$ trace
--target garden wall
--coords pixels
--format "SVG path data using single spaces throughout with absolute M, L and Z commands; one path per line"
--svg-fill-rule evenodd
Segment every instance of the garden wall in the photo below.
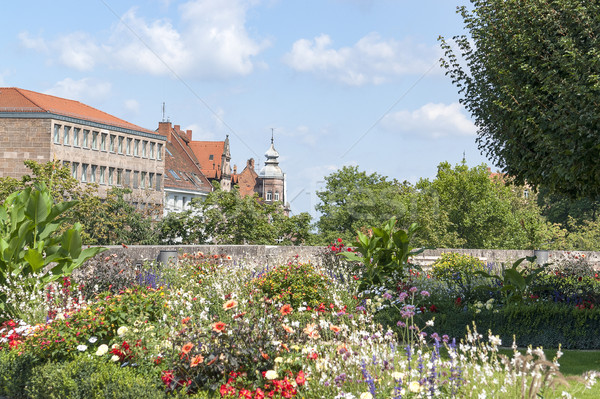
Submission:
M 271 266 L 288 262 L 295 259 L 298 254 L 298 261 L 320 264 L 326 250 L 322 247 L 288 246 L 242 245 L 173 245 L 169 246 L 109 246 L 108 251 L 98 256 L 106 256 L 112 254 L 123 255 L 139 263 L 157 260 L 161 251 L 175 251 L 180 254 L 202 252 L 206 255 L 230 255 L 234 261 L 250 263 L 259 266 Z M 424 251 L 421 255 L 412 258 L 414 262 L 423 265 L 428 265 L 432 263 L 444 252 L 456 252 L 475 256 L 486 262 L 502 263 L 511 261 L 534 254 L 534 250 L 496 250 L 474 249 L 436 249 Z M 574 254 L 583 255 L 597 267 L 600 266 L 600 252 L 582 251 L 549 251 L 548 256 L 549 261 L 557 260 Z

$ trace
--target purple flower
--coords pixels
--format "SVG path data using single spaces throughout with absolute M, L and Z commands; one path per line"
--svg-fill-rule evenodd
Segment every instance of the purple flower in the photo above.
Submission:
M 425 297 L 429 297 L 430 295 L 431 294 L 427 291 L 424 290 L 420 292 L 421 296 Z
M 397 324 L 397 326 L 402 327 L 406 327 L 406 323 L 402 322 L 403 321 L 398 321 Z
M 402 302 L 408 297 L 408 294 L 405 292 L 403 292 L 399 294 L 399 301 Z
M 388 300 L 391 300 L 392 299 L 392 295 L 387 292 L 383 294 L 382 297 Z
M 414 294 L 415 293 L 418 291 L 417 287 L 411 287 L 409 290 L 410 292 Z

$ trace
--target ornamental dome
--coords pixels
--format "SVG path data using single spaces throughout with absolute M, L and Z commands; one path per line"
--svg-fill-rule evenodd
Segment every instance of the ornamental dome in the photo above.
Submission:
M 272 139 L 270 147 L 265 154 L 266 159 L 264 167 L 260 170 L 259 176 L 263 178 L 279 178 L 283 179 L 283 173 L 281 169 L 278 164 L 278 159 L 279 155 L 275 148 Z

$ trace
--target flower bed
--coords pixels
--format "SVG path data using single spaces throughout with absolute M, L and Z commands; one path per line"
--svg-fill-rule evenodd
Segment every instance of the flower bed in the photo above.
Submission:
M 557 359 L 546 360 L 542 351 L 532 350 L 530 355 L 515 354 L 512 359 L 498 355 L 497 349 L 503 338 L 493 335 L 484 336 L 473 330 L 453 336 L 445 331 L 439 312 L 449 310 L 475 315 L 471 303 L 457 303 L 449 296 L 445 303 L 434 279 L 415 273 L 398 285 L 398 292 L 374 287 L 360 292 L 360 276 L 339 262 L 333 270 L 294 261 L 271 269 L 259 270 L 234 263 L 227 255 L 212 257 L 195 254 L 181 258 L 176 268 L 160 270 L 151 267 L 135 271 L 138 277 L 125 287 L 118 267 L 113 267 L 118 284 L 103 282 L 108 291 L 96 292 L 83 274 L 79 281 L 64 280 L 38 293 L 42 298 L 35 314 L 24 314 L 21 321 L 10 320 L 0 327 L 0 395 L 31 398 L 54 397 L 148 397 L 301 398 L 519 397 L 524 381 L 527 385 L 526 394 L 543 392 L 544 397 L 560 397 L 564 389 L 574 394 L 593 384 L 593 378 L 553 391 L 552 386 L 565 380 L 558 371 Z M 383 328 L 376 320 L 385 314 L 391 328 Z M 38 314 L 43 307 L 49 319 L 40 321 Z

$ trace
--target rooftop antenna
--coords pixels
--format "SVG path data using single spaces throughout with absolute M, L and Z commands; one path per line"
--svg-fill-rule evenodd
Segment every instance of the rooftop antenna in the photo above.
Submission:
M 165 122 L 165 102 L 163 102 L 162 105 L 162 122 Z

